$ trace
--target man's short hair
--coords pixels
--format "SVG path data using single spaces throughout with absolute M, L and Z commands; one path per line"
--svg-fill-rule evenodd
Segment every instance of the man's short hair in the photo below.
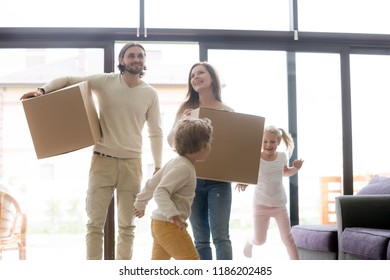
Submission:
M 145 49 L 140 43 L 136 42 L 129 42 L 123 46 L 118 56 L 118 60 L 121 60 L 119 59 L 124 58 L 124 56 L 127 50 L 132 47 L 140 47 L 144 52 L 144 53 L 146 57 L 146 53 Z M 125 66 L 121 65 L 119 62 L 117 67 L 120 71 L 120 72 L 122 75 L 125 71 Z M 140 77 L 143 77 L 145 73 L 146 67 L 144 64 L 144 68 L 142 72 L 141 70 Z

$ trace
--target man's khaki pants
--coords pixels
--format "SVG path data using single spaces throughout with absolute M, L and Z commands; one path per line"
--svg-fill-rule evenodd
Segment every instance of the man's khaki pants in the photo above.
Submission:
M 92 158 L 89 177 L 89 185 L 87 193 L 86 208 L 88 218 L 86 240 L 87 250 L 87 254 L 86 258 L 92 260 L 102 260 L 104 228 L 109 205 L 116 189 L 116 200 L 118 224 L 118 236 L 116 252 L 116 259 L 121 260 L 128 260 L 132 258 L 134 233 L 135 228 L 133 210 L 136 197 L 140 190 L 140 186 L 142 175 L 141 159 L 121 159 L 105 157 L 94 154 Z

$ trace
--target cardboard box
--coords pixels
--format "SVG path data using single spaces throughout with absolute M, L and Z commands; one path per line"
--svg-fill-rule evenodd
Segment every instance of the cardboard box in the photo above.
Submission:
M 90 89 L 87 82 L 83 82 L 38 97 L 27 99 L 22 102 L 37 156 L 38 159 L 49 157 L 70 152 L 93 145 L 101 138 L 101 132 L 99 120 Z
M 205 179 L 215 180 L 229 182 L 234 182 L 250 184 L 257 184 L 260 162 L 260 158 L 263 134 L 265 118 L 246 114 L 211 109 L 201 108 L 192 111 L 192 116 L 199 118 L 209 118 L 213 126 L 213 140 L 211 146 L 212 148 L 209 157 L 203 162 L 197 162 L 196 167 L 197 177 Z

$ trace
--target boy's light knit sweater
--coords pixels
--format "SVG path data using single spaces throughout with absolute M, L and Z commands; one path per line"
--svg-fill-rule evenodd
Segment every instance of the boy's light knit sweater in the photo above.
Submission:
M 142 148 L 142 132 L 145 121 L 147 122 L 152 152 L 155 164 L 155 167 L 161 167 L 162 155 L 162 133 L 160 117 L 159 102 L 157 92 L 149 85 L 143 81 L 137 86 L 130 88 L 122 78 L 122 74 L 116 73 L 110 73 L 106 74 L 99 74 L 83 77 L 63 77 L 54 80 L 43 87 L 46 93 L 68 86 L 85 81 L 88 81 L 90 88 L 97 98 L 99 103 L 99 114 L 101 127 L 103 136 L 94 147 L 94 151 L 120 158 L 141 158 Z
M 145 210 L 147 204 L 153 197 L 156 202 L 158 207 L 152 214 L 152 219 L 163 221 L 169 221 L 169 218 L 175 216 L 179 216 L 184 223 L 189 218 L 191 211 L 191 207 L 193 199 L 195 195 L 196 177 L 195 167 L 185 156 L 179 156 L 171 160 L 150 179 L 146 182 L 145 186 L 137 196 L 137 197 L 134 207 L 140 210 Z

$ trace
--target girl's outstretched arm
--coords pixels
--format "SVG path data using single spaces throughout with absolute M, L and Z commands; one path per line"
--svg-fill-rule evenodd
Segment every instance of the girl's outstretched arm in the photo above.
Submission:
M 295 175 L 299 170 L 302 166 L 304 161 L 301 159 L 297 160 L 294 160 L 293 162 L 293 166 L 291 167 L 285 166 L 284 169 L 284 176 L 288 177 L 291 176 Z

